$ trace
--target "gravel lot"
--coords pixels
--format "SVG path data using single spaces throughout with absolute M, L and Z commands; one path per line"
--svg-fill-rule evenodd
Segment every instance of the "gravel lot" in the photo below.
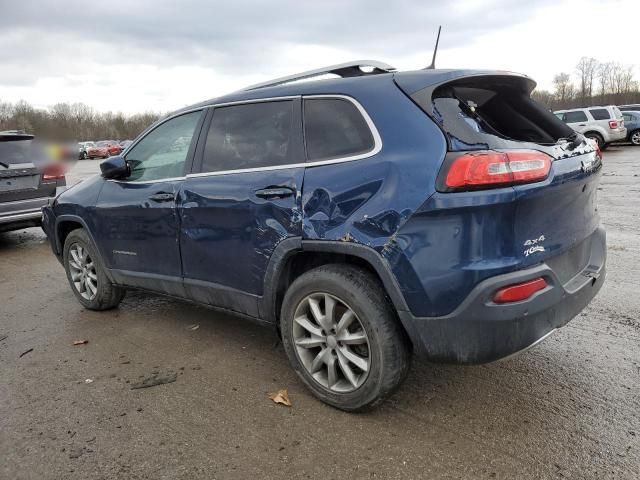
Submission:
M 602 219 L 609 233 L 608 281 L 590 307 L 568 325 L 534 349 L 508 361 L 473 367 L 446 366 L 415 362 L 405 385 L 376 412 L 358 415 L 343 413 L 317 402 L 295 378 L 274 333 L 246 321 L 172 299 L 131 292 L 118 310 L 100 313 L 84 310 L 72 295 L 60 264 L 55 260 L 41 230 L 34 228 L 0 235 L 0 340 L 0 374 L 0 479 L 107 478 L 261 478 L 378 478 L 385 479 L 442 478 L 609 478 L 640 479 L 640 148 L 616 147 L 607 151 L 599 201 Z M 177 372 L 177 382 L 144 389 L 130 389 L 131 385 L 154 372 Z M 70 177 L 78 179 L 98 170 L 97 160 L 78 162 Z M 282 388 L 288 389 L 293 407 L 273 404 L 267 395 Z M 73 341 L 87 339 L 90 343 L 73 347 Z

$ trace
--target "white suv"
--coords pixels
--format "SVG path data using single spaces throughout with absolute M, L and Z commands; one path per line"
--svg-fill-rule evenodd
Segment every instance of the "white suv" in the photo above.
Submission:
M 606 149 L 611 142 L 622 140 L 626 138 L 627 130 L 624 124 L 622 112 L 615 106 L 594 106 L 594 107 L 555 111 L 554 114 L 576 131 L 583 134 L 587 137 L 596 141 L 602 150 Z

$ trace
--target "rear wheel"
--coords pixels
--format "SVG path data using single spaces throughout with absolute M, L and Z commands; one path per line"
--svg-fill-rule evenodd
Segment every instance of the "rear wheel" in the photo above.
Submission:
M 634 131 L 630 134 L 629 139 L 633 145 L 640 146 L 640 129 Z
M 603 150 L 606 148 L 603 137 L 599 134 L 594 132 L 590 132 L 584 135 L 590 139 L 595 140 L 601 150 Z
M 76 297 L 84 307 L 93 310 L 106 310 L 116 307 L 121 301 L 125 294 L 125 289 L 112 284 L 106 275 L 104 267 L 95 247 L 84 229 L 76 229 L 69 233 L 65 241 L 63 255 L 63 262 L 69 283 Z
M 344 265 L 326 265 L 303 274 L 288 289 L 283 303 L 280 324 L 284 347 L 290 362 L 298 375 L 317 398 L 333 406 L 348 411 L 364 410 L 379 403 L 396 389 L 406 376 L 410 363 L 410 344 L 383 290 L 375 278 L 364 270 Z

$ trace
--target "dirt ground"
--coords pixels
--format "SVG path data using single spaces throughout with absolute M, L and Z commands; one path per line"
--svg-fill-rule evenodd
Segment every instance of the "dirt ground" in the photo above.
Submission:
M 614 147 L 606 152 L 599 203 L 609 242 L 608 279 L 599 295 L 583 313 L 536 348 L 507 361 L 475 367 L 444 366 L 415 361 L 407 381 L 393 397 L 372 413 L 355 415 L 340 412 L 315 400 L 294 376 L 274 333 L 244 320 L 176 300 L 131 291 L 119 309 L 101 313 L 84 310 L 73 297 L 62 268 L 51 253 L 39 228 L 0 235 L 0 479 L 119 478 L 180 479 L 353 478 L 407 479 L 420 478 L 572 478 L 579 479 L 640 479 L 640 147 Z M 177 374 L 176 382 L 143 389 L 131 389 L 132 384 L 156 372 Z M 273 404 L 268 393 L 287 388 L 293 407 Z M 97 162 L 80 162 L 72 174 L 77 178 L 97 170 Z M 89 344 L 73 346 L 73 341 L 87 339 Z

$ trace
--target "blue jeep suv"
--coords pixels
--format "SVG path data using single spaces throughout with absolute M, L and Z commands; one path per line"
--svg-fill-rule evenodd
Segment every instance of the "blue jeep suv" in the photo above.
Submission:
M 589 303 L 604 282 L 606 243 L 595 201 L 601 170 L 600 152 L 588 141 L 529 98 L 536 83 L 526 76 L 500 71 L 438 70 L 399 72 L 377 62 L 356 62 L 279 79 L 182 109 L 163 118 L 143 132 L 125 152 L 102 163 L 102 173 L 67 190 L 44 208 L 43 226 L 77 299 L 88 309 L 103 310 L 117 306 L 130 287 L 192 300 L 276 326 L 290 362 L 302 381 L 324 402 L 351 412 L 373 406 L 392 392 L 405 379 L 412 352 L 438 362 L 486 363 L 528 348 L 567 323 Z M 294 81 L 328 72 L 337 77 L 308 82 Z

